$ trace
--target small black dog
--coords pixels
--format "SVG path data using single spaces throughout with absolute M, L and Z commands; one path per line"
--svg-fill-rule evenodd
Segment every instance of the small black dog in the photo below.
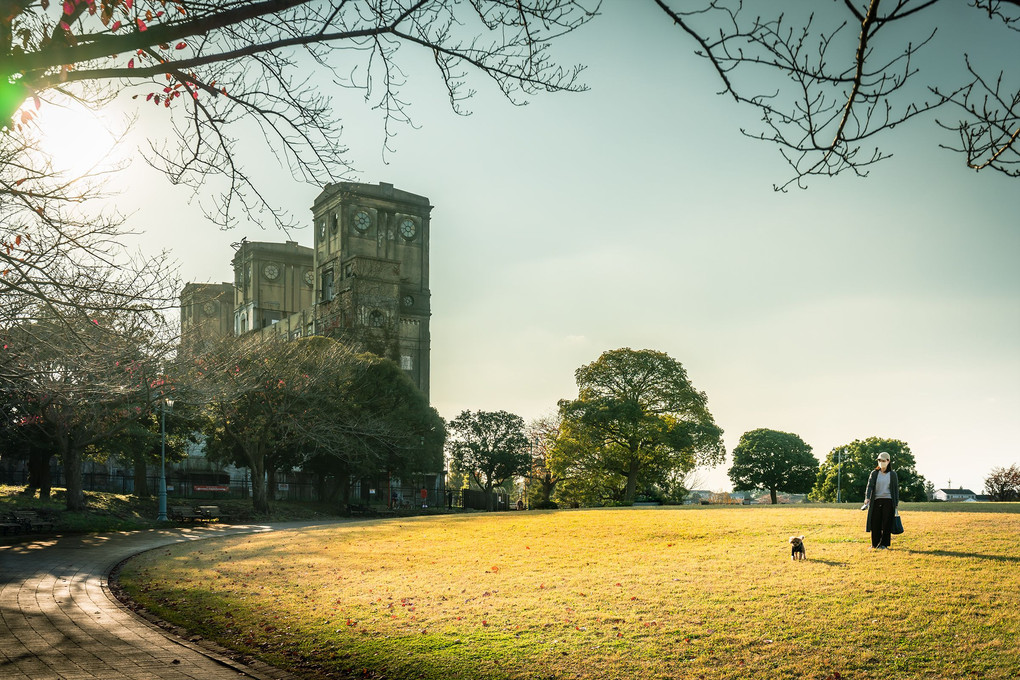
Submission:
M 804 536 L 791 536 L 788 542 L 792 544 L 791 555 L 792 560 L 806 560 L 806 554 L 804 542 Z

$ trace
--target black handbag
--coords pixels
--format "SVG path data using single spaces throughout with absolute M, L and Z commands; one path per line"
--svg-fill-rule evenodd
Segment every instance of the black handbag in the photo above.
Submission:
M 904 530 L 900 515 L 896 510 L 894 516 L 893 523 L 891 531 L 892 534 L 900 534 L 904 533 Z

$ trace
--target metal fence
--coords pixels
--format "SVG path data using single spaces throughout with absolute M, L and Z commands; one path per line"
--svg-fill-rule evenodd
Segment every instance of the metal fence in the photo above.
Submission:
M 375 510 L 388 509 L 412 512 L 416 510 L 455 509 L 488 510 L 489 498 L 485 491 L 469 489 L 443 489 L 442 480 L 434 477 L 427 480 L 428 486 L 405 484 L 392 484 L 385 480 L 375 484 L 363 481 L 352 485 L 349 504 Z M 192 475 L 178 471 L 167 471 L 167 495 L 169 503 L 175 500 L 222 500 L 251 498 L 251 484 L 246 474 L 243 478 L 231 477 L 224 473 L 201 473 Z M 335 481 L 324 486 L 305 473 L 289 473 L 281 476 L 269 491 L 271 500 L 305 502 L 340 503 Z M 120 471 L 110 472 L 99 468 L 82 471 L 83 490 L 133 495 L 135 491 L 134 475 Z M 26 486 L 28 482 L 28 470 L 0 467 L 0 484 Z M 511 509 L 510 496 L 504 489 L 492 492 L 492 510 L 503 511 Z M 60 466 L 52 466 L 50 473 L 51 487 L 66 487 L 66 479 Z M 155 495 L 159 486 L 159 475 L 152 471 L 146 478 L 149 495 Z

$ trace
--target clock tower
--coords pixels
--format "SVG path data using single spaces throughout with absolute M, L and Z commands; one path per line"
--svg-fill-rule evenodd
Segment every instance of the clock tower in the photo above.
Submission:
M 314 239 L 315 333 L 350 341 L 362 349 L 394 359 L 428 397 L 429 392 L 430 350 L 429 230 L 431 206 L 427 198 L 397 189 L 387 182 L 376 185 L 346 182 L 327 186 L 316 199 L 312 208 L 315 232 Z
M 253 242 L 243 239 L 237 246 L 232 262 L 234 273 L 234 334 L 239 336 L 250 332 L 270 327 L 312 305 L 314 280 L 312 274 L 313 258 L 311 249 L 292 241 L 282 243 Z

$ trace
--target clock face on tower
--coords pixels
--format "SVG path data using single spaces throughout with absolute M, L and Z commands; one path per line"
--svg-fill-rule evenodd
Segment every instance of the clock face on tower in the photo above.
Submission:
M 308 285 L 312 285 L 314 281 L 313 273 L 310 271 L 306 271 L 303 276 L 304 282 Z
M 278 277 L 280 272 L 279 267 L 275 264 L 271 263 L 264 266 L 263 273 L 266 278 L 270 280 L 274 280 Z
M 202 306 L 203 311 L 206 316 L 213 316 L 215 310 L 215 306 L 213 302 L 209 301 L 209 302 L 204 303 L 203 308 Z
M 370 214 L 364 210 L 360 210 L 353 215 L 353 223 L 355 228 L 359 233 L 363 233 L 367 232 L 371 225 L 372 220 Z
M 403 238 L 407 240 L 412 240 L 415 236 L 417 231 L 415 222 L 409 218 L 404 218 L 400 224 L 400 233 Z

